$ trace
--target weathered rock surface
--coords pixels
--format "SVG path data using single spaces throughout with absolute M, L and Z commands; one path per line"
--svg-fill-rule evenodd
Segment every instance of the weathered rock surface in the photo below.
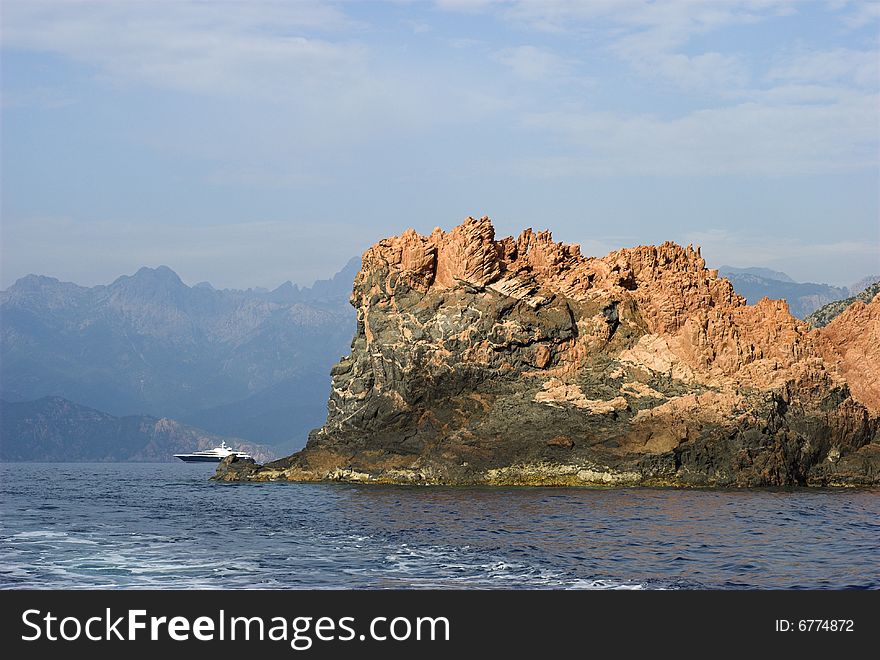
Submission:
M 817 331 L 820 350 L 827 363 L 833 365 L 846 379 L 850 386 L 853 397 L 874 411 L 880 410 L 880 291 L 868 304 L 859 300 L 854 302 L 828 324 Z
M 215 478 L 227 480 L 339 480 L 388 483 L 453 484 L 745 486 L 877 484 L 880 479 L 880 401 L 877 392 L 878 301 L 851 310 L 826 329 L 815 330 L 791 316 L 785 302 L 765 299 L 750 307 L 716 271 L 707 269 L 698 249 L 669 243 L 620 250 L 602 258 L 583 257 L 578 246 L 555 243 L 549 232 L 524 231 L 519 237 L 496 240 L 490 220 L 469 218 L 451 231 L 422 236 L 412 231 L 380 242 L 365 252 L 351 299 L 359 318 L 351 352 L 333 368 L 327 423 L 312 433 L 304 451 L 266 465 L 223 463 Z

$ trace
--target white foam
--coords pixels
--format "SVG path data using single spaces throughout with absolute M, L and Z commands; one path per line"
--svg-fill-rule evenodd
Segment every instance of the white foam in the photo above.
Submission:
M 27 531 L 14 534 L 11 538 L 16 539 L 26 539 L 49 538 L 62 538 L 70 536 L 65 532 L 56 532 L 44 530 L 40 530 L 36 531 Z

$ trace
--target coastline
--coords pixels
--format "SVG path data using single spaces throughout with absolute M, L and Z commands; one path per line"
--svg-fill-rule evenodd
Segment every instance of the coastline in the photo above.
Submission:
M 340 483 L 410 486 L 599 488 L 606 489 L 634 487 L 680 489 L 739 490 L 757 488 L 827 488 L 834 489 L 875 488 L 880 486 L 880 475 L 863 472 L 832 471 L 835 466 L 822 466 L 805 480 L 776 483 L 766 480 L 740 481 L 729 475 L 711 475 L 696 473 L 678 474 L 674 472 L 663 474 L 643 472 L 634 469 L 616 470 L 593 463 L 548 463 L 518 464 L 478 471 L 461 469 L 454 471 L 422 467 L 375 471 L 345 467 L 321 470 L 305 467 L 300 453 L 266 465 L 230 457 L 221 462 L 211 480 L 223 482 L 265 482 Z M 880 451 L 876 446 L 869 446 L 871 452 Z

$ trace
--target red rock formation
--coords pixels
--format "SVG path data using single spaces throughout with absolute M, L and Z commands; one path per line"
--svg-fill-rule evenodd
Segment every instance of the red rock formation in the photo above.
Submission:
M 836 367 L 848 383 L 854 398 L 876 414 L 880 412 L 880 295 L 877 295 L 870 303 L 866 304 L 860 301 L 855 302 L 823 328 L 814 331 L 814 335 L 818 338 L 820 351 L 825 361 Z
M 327 424 L 312 434 L 306 450 L 267 468 L 250 470 L 244 478 L 339 479 L 441 483 L 632 483 L 720 485 L 875 483 L 880 477 L 875 446 L 880 389 L 878 378 L 878 302 L 854 307 L 819 333 L 791 315 L 785 302 L 765 299 L 750 307 L 715 270 L 707 269 L 699 250 L 670 243 L 619 250 L 602 258 L 584 257 L 577 246 L 553 242 L 550 232 L 529 230 L 497 241 L 489 218 L 469 218 L 448 233 L 436 228 L 427 238 L 412 231 L 381 241 L 365 253 L 352 298 L 360 324 L 350 354 L 335 367 Z M 242 477 L 234 469 L 223 478 Z

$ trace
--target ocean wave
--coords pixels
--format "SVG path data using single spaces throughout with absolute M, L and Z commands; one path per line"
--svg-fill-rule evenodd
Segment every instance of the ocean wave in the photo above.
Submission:
M 227 488 L 176 471 L 177 465 L 71 467 L 57 475 L 39 466 L 18 465 L 0 478 L 0 509 L 9 513 L 0 522 L 0 588 L 325 589 L 331 588 L 482 589 L 583 589 L 784 588 L 791 584 L 809 588 L 878 588 L 875 541 L 880 517 L 880 491 L 812 492 L 695 492 L 640 489 L 623 491 L 363 488 L 316 484 L 293 484 L 284 488 Z M 825 516 L 806 515 L 821 508 Z

